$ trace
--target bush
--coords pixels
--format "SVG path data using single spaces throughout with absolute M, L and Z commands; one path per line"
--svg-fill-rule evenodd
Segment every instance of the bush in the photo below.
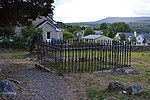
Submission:
M 6 41 L 2 41 L 4 42 L 0 42 L 0 48 L 4 48 L 8 49 L 6 48 L 16 49 L 23 50 L 27 50 L 28 47 L 26 43 L 24 42 L 16 42 L 10 41 L 12 42 Z

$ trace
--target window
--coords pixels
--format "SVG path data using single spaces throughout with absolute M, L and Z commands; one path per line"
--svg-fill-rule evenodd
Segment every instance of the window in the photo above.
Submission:
M 50 32 L 47 32 L 47 39 L 48 39 L 52 38 L 50 36 Z
M 140 38 L 137 39 L 140 40 Z

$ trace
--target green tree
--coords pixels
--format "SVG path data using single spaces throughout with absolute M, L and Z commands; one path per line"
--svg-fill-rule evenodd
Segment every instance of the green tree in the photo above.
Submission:
M 107 36 L 111 38 L 115 37 L 114 36 L 114 35 L 110 27 L 111 26 L 106 23 L 102 23 L 100 26 L 100 30 L 102 30 L 103 34 L 101 35 Z
M 65 29 L 63 35 L 64 40 L 67 40 L 73 38 L 73 34 Z
M 81 27 L 78 25 L 74 26 L 73 25 L 74 32 L 78 32 L 81 31 Z
M 70 25 L 66 25 L 66 26 L 65 30 L 66 28 L 68 32 L 72 33 L 76 32 L 80 32 L 81 31 L 81 27 L 77 25 L 75 26 Z
M 93 29 L 90 27 L 86 28 L 86 29 L 84 33 L 84 36 L 91 35 L 91 34 L 95 34 L 94 29 Z
M 114 24 L 113 22 L 110 26 L 111 30 L 112 31 L 114 35 L 115 34 L 118 32 L 131 32 L 131 30 L 129 26 L 129 25 L 124 22 L 116 22 Z
M 137 40 L 136 37 L 135 37 L 131 38 L 132 45 L 133 43 L 135 45 Z
M 4 27 L 20 25 L 25 25 L 29 24 L 32 20 L 34 20 L 39 16 L 46 16 L 50 13 L 53 13 L 54 6 L 53 8 L 52 3 L 55 1 L 53 0 L 0 0 L 0 27 Z
M 126 37 L 124 32 L 123 31 L 120 35 L 120 40 L 121 42 L 126 41 Z
M 110 29 L 108 37 L 113 38 L 114 38 L 114 34 L 115 35 L 112 31 L 111 29 Z
M 106 23 L 102 23 L 100 26 L 100 30 L 102 30 L 104 36 L 108 36 L 109 34 L 109 27 Z
M 14 36 L 16 33 L 15 34 L 15 29 L 12 27 L 2 27 L 4 28 L 0 28 L 0 40 L 10 42 L 8 41 L 13 40 Z
M 109 28 L 109 25 L 106 23 L 102 23 L 100 26 L 100 30 L 105 30 Z
M 35 26 L 32 24 L 28 26 L 21 29 L 20 39 L 21 37 L 22 41 L 27 42 L 27 43 L 29 46 L 29 50 L 31 53 L 34 49 L 36 44 L 39 40 L 42 40 L 42 30 L 38 28 L 35 27 L 37 26 Z
M 86 29 L 83 25 L 81 28 L 81 30 L 85 30 Z

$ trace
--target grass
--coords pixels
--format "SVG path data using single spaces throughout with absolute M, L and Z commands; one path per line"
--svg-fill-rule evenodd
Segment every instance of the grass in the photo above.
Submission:
M 111 99 L 126 100 L 128 99 L 132 100 L 136 99 L 137 100 L 142 100 L 140 99 L 144 100 L 144 99 L 148 100 L 150 97 L 150 84 L 149 86 L 150 80 L 150 66 L 149 68 L 150 62 L 149 63 L 150 57 L 150 52 L 133 52 L 132 55 L 132 64 L 135 68 L 135 70 L 133 73 L 125 75 L 119 75 L 115 73 L 110 75 L 111 74 L 108 74 L 104 76 L 106 80 L 117 81 L 122 82 L 126 87 L 130 85 L 131 84 L 143 84 L 143 89 L 144 91 L 142 95 L 141 96 L 135 95 L 134 96 L 128 95 L 124 95 L 120 94 L 118 95 L 115 91 L 113 94 L 105 90 L 101 90 L 93 89 L 92 92 L 89 88 L 89 91 L 87 93 L 88 97 L 93 100 L 93 99 L 96 100 L 96 99 L 93 98 L 97 97 L 98 98 L 97 100 L 109 98 L 108 99 L 112 100 Z M 139 71 L 139 73 L 138 74 L 134 73 L 137 71 Z M 90 95 L 88 94 L 92 94 L 93 92 L 95 95 Z
M 139 93 L 139 95 L 137 94 L 133 95 L 127 94 L 119 94 L 119 91 L 118 90 L 112 91 L 105 90 L 101 91 L 91 90 L 93 91 L 88 91 L 87 95 L 88 95 L 91 100 L 148 100 L 149 99 L 148 94 L 149 96 L 149 91 L 144 92 L 146 91 L 142 92 L 141 96 Z
M 74 82 L 74 86 L 76 86 L 76 88 L 78 88 L 78 93 L 76 93 L 81 95 L 78 95 L 81 100 L 85 98 L 89 100 L 128 100 L 149 100 L 150 96 L 150 84 L 149 86 L 150 80 L 150 52 L 132 52 L 132 66 L 134 66 L 134 70 L 132 73 L 128 74 L 109 73 L 94 73 L 72 74 L 66 75 L 66 79 L 68 79 L 68 81 L 72 81 L 72 83 Z M 143 91 L 141 95 L 136 95 L 138 94 L 133 95 L 120 93 L 120 91 L 115 91 L 111 92 L 107 90 L 107 88 L 110 82 L 114 82 L 113 81 L 121 82 L 125 86 L 125 90 L 132 84 L 142 84 L 143 86 Z M 79 84 L 84 84 L 81 86 L 83 87 L 77 86 L 75 85 Z M 75 78 L 76 80 L 75 82 L 71 80 Z M 79 77 L 81 78 L 78 78 Z
M 19 59 L 23 58 L 27 57 L 27 56 L 29 53 L 30 52 L 22 51 L 8 50 L 10 51 L 0 52 L 0 57 L 3 58 L 11 58 L 18 59 L 21 58 Z

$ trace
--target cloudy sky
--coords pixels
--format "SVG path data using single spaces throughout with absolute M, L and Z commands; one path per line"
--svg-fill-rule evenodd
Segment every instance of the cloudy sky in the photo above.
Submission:
M 150 0 L 54 0 L 55 3 L 53 4 L 55 7 L 54 14 L 54 18 L 56 21 L 69 22 L 81 22 L 96 21 L 104 18 L 111 17 L 133 17 L 146 16 L 150 16 Z

